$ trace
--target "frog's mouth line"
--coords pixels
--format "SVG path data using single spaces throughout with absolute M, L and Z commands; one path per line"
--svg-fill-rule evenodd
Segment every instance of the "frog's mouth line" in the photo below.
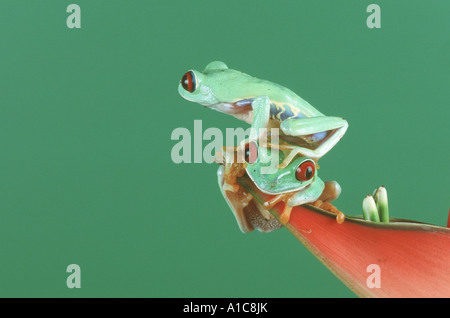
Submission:
M 216 103 L 218 104 L 208 105 L 203 105 L 206 107 L 232 116 L 238 119 L 246 122 L 250 124 L 252 123 L 253 114 L 251 104 L 243 106 L 236 105 L 236 103 Z
M 304 185 L 302 185 L 298 187 L 287 191 L 275 192 L 271 192 L 261 188 L 261 187 L 258 186 L 258 184 L 252 177 L 249 173 L 246 173 L 246 174 L 249 178 L 261 192 L 262 192 L 269 195 L 278 195 L 282 193 L 291 193 L 306 189 L 312 185 L 313 183 L 312 181 L 311 183 Z
M 245 105 L 240 105 L 237 103 L 216 103 L 218 104 L 208 105 L 203 105 L 206 107 L 220 112 L 229 114 L 233 115 L 238 114 L 248 114 L 252 109 L 251 104 Z

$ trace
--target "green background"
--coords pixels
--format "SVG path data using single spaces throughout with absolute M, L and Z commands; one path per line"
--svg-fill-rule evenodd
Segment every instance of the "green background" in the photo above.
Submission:
M 67 29 L 66 22 L 68 1 L 0 1 L 0 296 L 52 297 L 355 297 L 352 293 L 284 229 L 269 234 L 241 233 L 217 186 L 215 164 L 173 164 L 171 132 L 179 126 L 193 131 L 194 119 L 203 119 L 203 129 L 248 126 L 233 118 L 183 100 L 176 91 L 180 77 L 190 68 L 202 69 L 210 60 L 223 60 L 231 68 L 284 85 L 293 90 L 325 114 L 346 117 L 350 127 L 341 142 L 321 160 L 321 177 L 325 180 L 338 180 L 344 191 L 335 204 L 347 214 L 361 214 L 362 198 L 380 184 L 388 189 L 391 215 L 445 226 L 449 205 L 448 135 L 449 131 L 450 1 L 437 1 L 102 1 L 73 0 L 81 7 L 81 29 Z M 66 267 L 73 263 L 81 266 L 81 289 L 66 288 Z M 381 29 L 366 28 L 367 7 L 374 2 L 381 6 Z

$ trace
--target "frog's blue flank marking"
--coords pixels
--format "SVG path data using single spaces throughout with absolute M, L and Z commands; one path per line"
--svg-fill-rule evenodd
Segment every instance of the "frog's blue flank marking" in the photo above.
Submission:
M 302 118 L 306 118 L 306 116 L 300 112 L 294 113 L 292 109 L 289 105 L 285 104 L 281 106 L 271 103 L 270 106 L 270 118 L 275 119 L 282 121 L 293 118 L 295 119 Z M 308 136 L 309 142 L 318 142 L 322 140 L 327 136 L 327 132 L 326 131 L 320 132 Z M 248 99 L 244 99 L 236 102 L 235 104 L 240 107 L 248 106 L 254 101 L 253 97 Z
M 286 104 L 282 106 L 271 103 L 270 106 L 270 117 L 273 119 L 277 119 L 281 121 L 292 118 L 306 118 L 306 116 L 301 113 L 294 113 L 292 109 L 289 105 L 286 105 Z
M 252 103 L 254 99 L 252 98 L 248 99 L 244 99 L 236 102 L 235 104 L 240 107 L 246 106 Z
M 311 140 L 314 142 L 318 142 L 322 140 L 327 136 L 327 132 L 325 131 L 321 132 L 319 132 L 311 135 Z

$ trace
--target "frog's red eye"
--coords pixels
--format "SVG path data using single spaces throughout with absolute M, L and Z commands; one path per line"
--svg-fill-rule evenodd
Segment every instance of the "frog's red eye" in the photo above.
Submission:
M 244 151 L 245 161 L 248 163 L 252 164 L 257 160 L 258 156 L 258 147 L 256 143 L 256 142 L 253 141 L 245 145 L 245 153 Z
M 195 91 L 196 87 L 196 81 L 195 77 L 194 72 L 190 71 L 186 73 L 185 73 L 182 78 L 181 81 L 182 87 L 186 90 L 191 93 Z
M 315 163 L 312 161 L 308 160 L 301 163 L 298 167 L 295 175 L 297 180 L 302 181 L 307 181 L 314 177 L 315 171 Z

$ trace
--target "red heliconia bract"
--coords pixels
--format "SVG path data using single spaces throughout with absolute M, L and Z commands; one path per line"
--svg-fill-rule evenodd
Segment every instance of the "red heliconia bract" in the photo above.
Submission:
M 392 219 L 390 223 L 379 223 L 367 221 L 356 217 L 347 217 L 342 224 L 337 224 L 335 214 L 307 205 L 293 207 L 289 222 L 284 226 L 303 244 L 333 273 L 359 297 L 450 297 L 450 232 L 449 228 L 406 220 Z M 271 196 L 260 192 L 247 178 L 242 178 L 238 181 L 260 202 L 268 200 Z M 279 203 L 270 212 L 277 217 L 282 213 L 285 203 Z M 374 284 L 373 279 L 379 279 L 378 284 Z

